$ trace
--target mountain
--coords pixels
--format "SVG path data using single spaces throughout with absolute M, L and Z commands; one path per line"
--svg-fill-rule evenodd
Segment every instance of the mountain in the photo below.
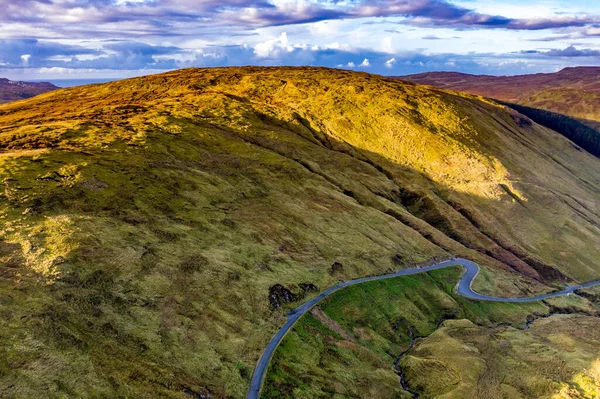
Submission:
M 554 73 L 512 76 L 471 75 L 453 72 L 437 72 L 403 76 L 398 78 L 416 83 L 429 85 L 441 88 L 464 92 L 556 112 L 581 119 L 596 129 L 600 129 L 600 112 L 597 105 L 600 101 L 600 67 L 570 67 Z
M 50 83 L 46 82 L 34 83 L 36 82 L 26 82 L 14 81 L 3 78 L 0 78 L 0 104 L 28 98 L 50 91 L 58 89 L 59 88 Z
M 186 69 L 99 85 L 56 90 L 30 99 L 0 106 L 0 173 L 4 187 L 0 202 L 0 390 L 6 397 L 244 397 L 257 359 L 290 310 L 305 298 L 344 280 L 387 272 L 436 259 L 460 256 L 478 262 L 483 269 L 474 286 L 480 293 L 525 295 L 559 289 L 565 283 L 597 279 L 600 275 L 600 161 L 565 138 L 505 106 L 483 99 L 362 73 L 318 68 L 242 68 Z

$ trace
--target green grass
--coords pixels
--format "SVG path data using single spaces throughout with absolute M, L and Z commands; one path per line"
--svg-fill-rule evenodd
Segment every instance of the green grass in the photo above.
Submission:
M 306 398 L 329 397 L 402 397 L 403 393 L 393 366 L 395 358 L 410 345 L 411 335 L 427 337 L 436 331 L 440 322 L 447 319 L 469 319 L 481 325 L 492 328 L 501 323 L 510 323 L 522 327 L 529 318 L 548 313 L 548 307 L 540 303 L 522 304 L 510 304 L 472 301 L 454 294 L 453 289 L 463 269 L 458 267 L 415 276 L 407 276 L 352 286 L 335 293 L 318 305 L 328 318 L 335 321 L 346 333 L 344 337 L 334 330 L 328 328 L 311 314 L 304 316 L 282 342 L 275 354 L 264 384 L 262 398 L 294 398 L 301 394 Z
M 408 276 L 353 286 L 335 293 L 318 305 L 327 319 L 306 314 L 284 339 L 275 354 L 263 387 L 262 398 L 412 397 L 399 389 L 400 383 L 393 367 L 394 359 L 410 345 L 410 334 L 420 337 L 414 349 L 402 358 L 400 365 L 412 390 L 427 398 L 484 397 L 488 398 L 523 397 L 550 398 L 566 387 L 574 387 L 580 391 L 593 392 L 600 388 L 600 379 L 595 380 L 593 361 L 600 353 L 595 344 L 599 337 L 596 331 L 587 331 L 600 323 L 599 319 L 580 315 L 587 312 L 598 312 L 598 308 L 582 297 L 571 296 L 544 302 L 516 304 L 510 303 L 474 301 L 459 296 L 452 291 L 462 270 L 458 267 L 415 276 Z M 522 330 L 528 320 L 561 311 L 580 314 L 537 319 L 527 331 Z M 338 323 L 331 327 L 331 319 Z
M 314 68 L 231 68 L 186 70 L 105 84 L 60 90 L 24 101 L 0 106 L 0 314 L 0 391 L 8 397 L 27 398 L 34 396 L 185 397 L 185 390 L 222 398 L 243 398 L 258 357 L 294 303 L 272 310 L 268 289 L 278 283 L 298 294 L 302 283 L 313 283 L 322 290 L 343 280 L 388 272 L 438 258 L 461 256 L 477 261 L 485 269 L 475 288 L 487 293 L 525 295 L 553 290 L 555 272 L 579 280 L 597 278 L 600 229 L 596 226 L 599 161 L 575 150 L 561 136 L 535 125 L 523 130 L 508 110 L 473 98 L 440 92 L 371 75 Z M 346 377 L 363 379 L 365 395 L 372 395 L 370 380 L 393 381 L 378 353 L 405 345 L 402 339 L 388 345 L 389 329 L 367 337 L 374 352 L 372 374 Z M 444 288 L 411 309 L 436 314 L 454 307 Z M 430 331 L 433 322 L 405 314 L 421 331 Z M 484 318 L 489 309 L 472 309 L 473 317 Z M 334 261 L 343 264 L 341 271 L 331 272 Z M 385 318 L 399 316 L 387 308 Z

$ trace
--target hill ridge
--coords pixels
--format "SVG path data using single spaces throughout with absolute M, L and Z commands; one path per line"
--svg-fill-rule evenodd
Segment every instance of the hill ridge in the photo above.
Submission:
M 342 281 L 372 275 L 449 256 L 467 257 L 483 266 L 477 292 L 525 295 L 547 292 L 570 280 L 575 282 L 597 277 L 600 229 L 598 204 L 600 160 L 576 149 L 570 141 L 509 108 L 465 94 L 451 93 L 368 74 L 319 68 L 240 68 L 190 69 L 102 84 L 57 90 L 31 99 L 0 106 L 0 172 L 5 189 L 0 197 L 0 289 L 10 295 L 1 299 L 0 360 L 11 395 L 34 396 L 59 384 L 83 396 L 175 396 L 185 390 L 220 397 L 244 397 L 261 350 L 279 326 L 282 315 L 299 300 Z M 16 368 L 4 363 L 5 359 L 21 359 Z M 60 371 L 49 377 L 48 366 Z

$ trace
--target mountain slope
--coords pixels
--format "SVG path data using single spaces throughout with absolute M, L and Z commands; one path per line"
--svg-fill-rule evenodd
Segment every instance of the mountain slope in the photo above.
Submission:
M 66 89 L 0 107 L 0 172 L 5 189 L 0 199 L 0 260 L 0 340 L 0 389 L 11 397 L 46 395 L 180 397 L 194 393 L 225 397 L 243 397 L 257 357 L 281 322 L 287 303 L 345 279 L 379 273 L 431 259 L 458 255 L 478 261 L 485 268 L 475 288 L 482 292 L 525 294 L 549 290 L 567 280 L 581 281 L 599 277 L 600 208 L 600 160 L 575 148 L 568 140 L 505 107 L 473 98 L 365 74 L 314 68 L 231 68 L 223 69 L 191 69 L 106 84 Z
M 552 111 L 581 119 L 596 129 L 600 128 L 600 113 L 597 106 L 600 96 L 600 67 L 576 67 L 564 69 L 556 73 L 513 76 L 497 76 L 473 75 L 450 72 L 444 72 L 426 73 L 399 77 L 401 79 L 417 83 L 479 95 Z
M 58 89 L 59 88 L 50 83 L 44 82 L 37 83 L 33 82 L 28 82 L 12 81 L 4 78 L 0 78 L 0 104 L 28 98 L 50 91 Z

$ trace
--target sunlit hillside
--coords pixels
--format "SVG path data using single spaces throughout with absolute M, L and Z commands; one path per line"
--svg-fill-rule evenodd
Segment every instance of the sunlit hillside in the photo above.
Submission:
M 597 105 L 600 98 L 600 67 L 570 67 L 554 73 L 512 76 L 496 76 L 476 75 L 448 72 L 442 72 L 426 73 L 401 77 L 403 79 L 414 82 L 489 97 L 555 112 L 578 118 L 588 125 L 596 129 L 600 129 L 600 112 Z
M 600 278 L 600 161 L 560 135 L 503 106 L 466 95 L 453 94 L 372 75 L 320 68 L 248 68 L 190 69 L 105 84 L 66 89 L 0 106 L 0 172 L 4 186 L 0 201 L 0 392 L 11 397 L 55 396 L 112 397 L 244 397 L 256 360 L 289 309 L 315 292 L 343 280 L 395 270 L 436 258 L 463 256 L 485 267 L 474 287 L 484 293 L 524 295 L 555 289 L 565 282 Z

